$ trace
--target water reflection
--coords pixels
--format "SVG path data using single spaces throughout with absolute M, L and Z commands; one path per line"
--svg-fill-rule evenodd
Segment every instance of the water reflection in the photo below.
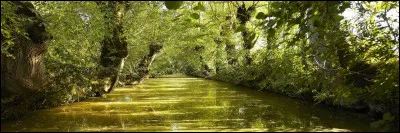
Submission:
M 142 85 L 117 88 L 115 91 L 103 98 L 92 98 L 76 104 L 33 112 L 21 120 L 1 124 L 1 131 L 175 131 L 179 132 L 182 131 L 371 131 L 368 120 L 356 117 L 358 115 L 342 111 L 326 108 L 277 95 L 260 93 L 254 90 L 238 87 L 224 83 L 196 78 L 161 78 L 145 80 Z

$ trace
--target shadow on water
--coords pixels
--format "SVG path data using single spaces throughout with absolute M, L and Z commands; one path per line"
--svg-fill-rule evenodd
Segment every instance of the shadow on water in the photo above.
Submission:
M 101 98 L 91 98 L 80 103 L 32 112 L 22 119 L 1 124 L 1 131 L 373 131 L 369 126 L 370 121 L 362 115 L 303 102 L 274 94 L 261 93 L 251 89 L 236 86 L 225 83 L 195 78 L 186 77 L 180 78 L 169 77 L 144 80 L 143 85 L 129 86 L 122 88 L 118 88 L 113 92 L 105 97 Z

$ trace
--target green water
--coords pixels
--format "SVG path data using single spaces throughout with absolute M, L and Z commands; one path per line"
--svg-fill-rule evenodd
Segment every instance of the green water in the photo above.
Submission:
M 369 125 L 370 121 L 364 115 L 351 113 L 346 111 L 325 107 L 278 95 L 259 92 L 253 89 L 239 87 L 225 83 L 197 78 L 178 78 L 170 77 L 168 78 L 158 78 L 145 80 L 142 85 L 124 87 L 115 89 L 112 93 L 102 98 L 92 98 L 75 104 L 32 112 L 22 119 L 5 123 L 1 123 L 1 131 L 179 131 L 297 131 L 373 131 Z

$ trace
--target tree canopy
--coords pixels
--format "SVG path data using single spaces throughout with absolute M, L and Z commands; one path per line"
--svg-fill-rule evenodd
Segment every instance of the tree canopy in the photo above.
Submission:
M 46 84 L 36 102 L 41 102 L 48 97 L 55 99 L 48 106 L 72 102 L 84 96 L 93 95 L 107 82 L 113 82 L 118 85 L 140 81 L 146 78 L 175 73 L 180 73 L 238 84 L 312 101 L 354 109 L 363 105 L 380 114 L 381 121 L 377 121 L 373 126 L 380 127 L 391 121 L 394 115 L 398 122 L 399 88 L 399 28 L 398 23 L 399 1 L 377 1 L 373 2 L 363 1 L 320 1 L 316 2 L 306 1 L 236 1 L 232 2 L 202 1 L 141 1 L 122 2 L 35 1 L 29 2 L 43 21 L 38 25 L 44 25 L 47 31 L 52 37 L 47 43 L 48 47 L 44 57 L 45 69 L 47 77 Z M 16 58 L 17 40 L 23 37 L 33 40 L 29 33 L 24 27 L 26 21 L 35 21 L 18 14 L 18 5 L 9 1 L 1 1 L 2 67 L 4 58 Z M 106 57 L 109 62 L 114 62 L 114 66 L 105 64 Z M 110 69 L 104 69 L 99 66 L 110 67 Z M 105 76 L 105 72 L 115 74 Z

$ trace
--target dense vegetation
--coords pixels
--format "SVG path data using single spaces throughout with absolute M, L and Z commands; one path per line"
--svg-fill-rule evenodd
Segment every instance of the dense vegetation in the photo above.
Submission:
M 179 73 L 223 81 L 298 98 L 369 113 L 376 121 L 370 125 L 385 130 L 399 125 L 399 33 L 398 26 L 399 2 L 346 2 L 340 1 L 318 2 L 249 2 L 90 2 L 19 2 L 1 1 L 1 112 L 2 120 L 17 117 L 26 110 L 38 109 L 71 103 L 90 96 L 100 96 L 111 91 L 115 86 L 129 84 L 139 84 L 146 78 L 168 74 Z M 346 18 L 342 16 L 344 11 L 352 11 L 356 16 Z

